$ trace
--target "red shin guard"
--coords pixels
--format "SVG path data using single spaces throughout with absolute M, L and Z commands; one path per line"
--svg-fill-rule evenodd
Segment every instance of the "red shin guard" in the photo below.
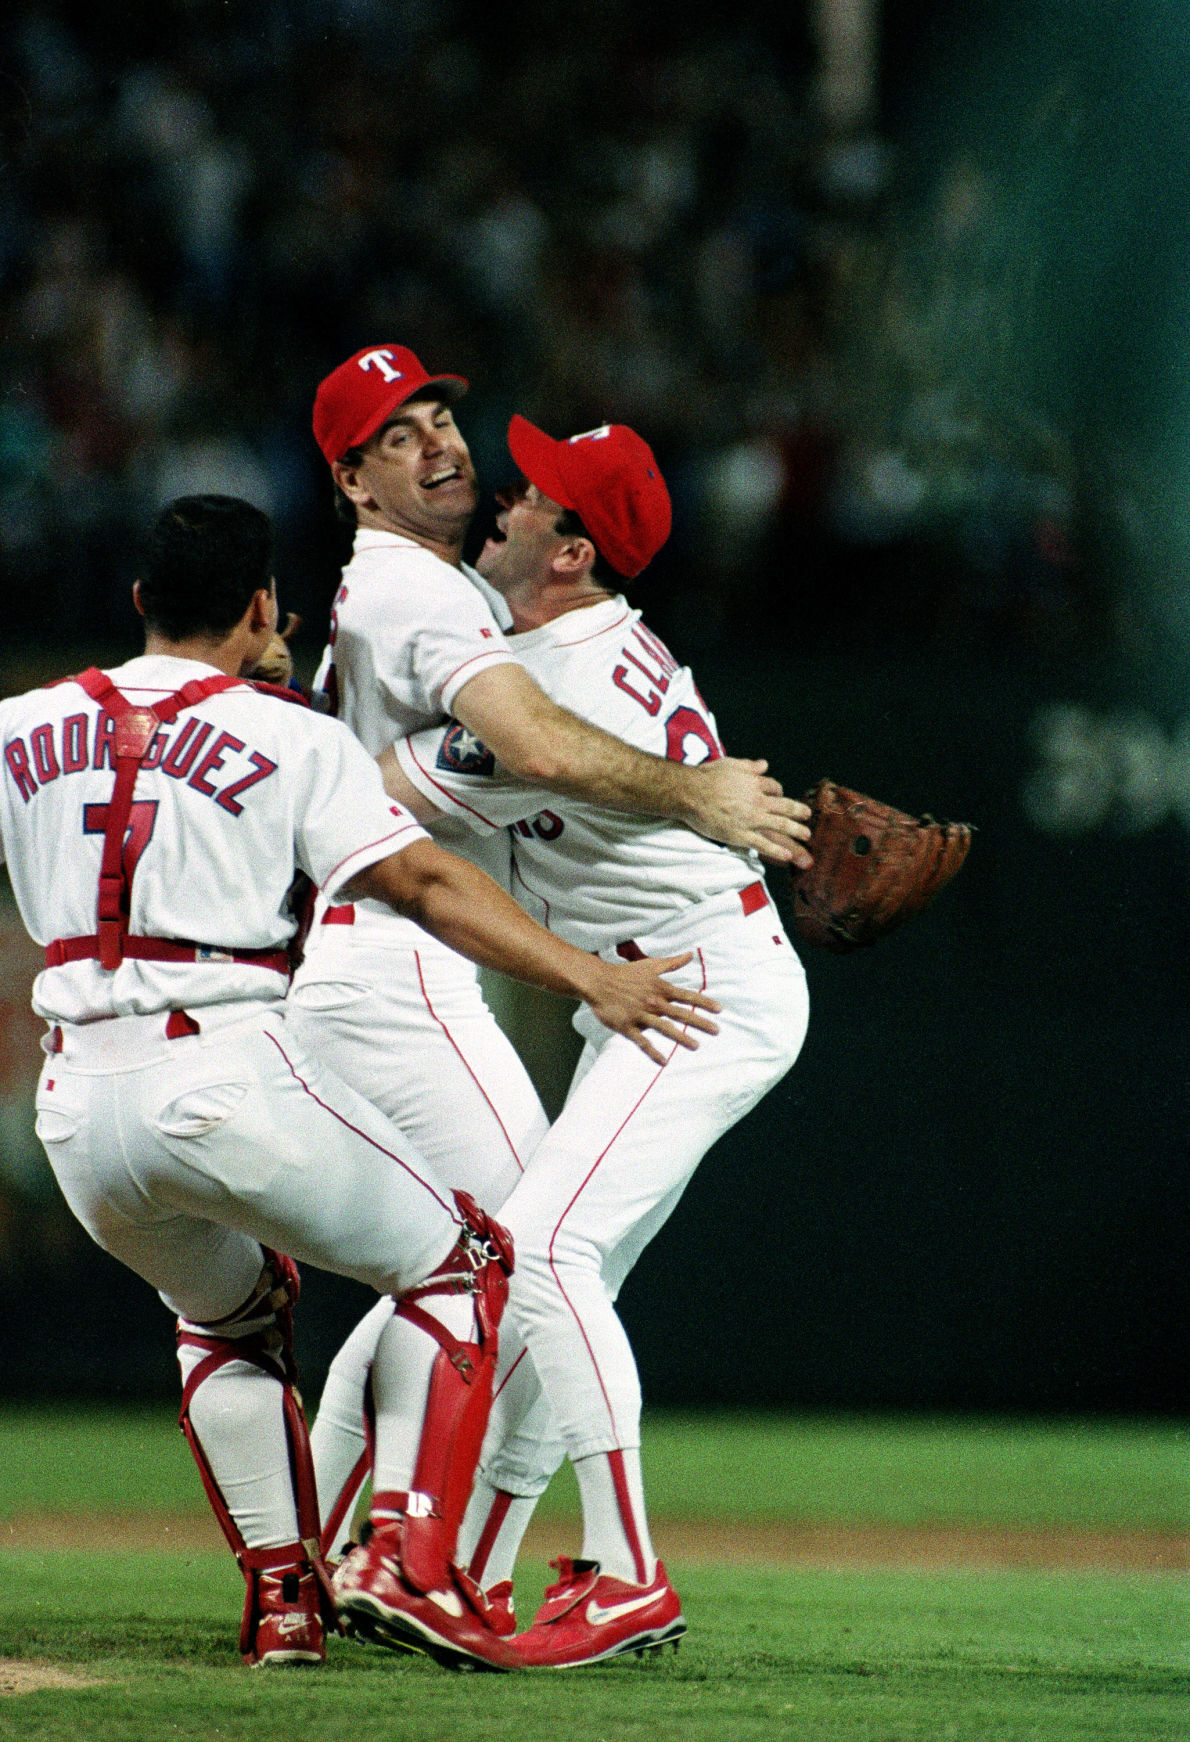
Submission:
M 511 1237 L 465 1193 L 454 1193 L 464 1224 L 458 1244 L 426 1282 L 399 1297 L 395 1312 L 434 1338 L 441 1345 L 432 1367 L 426 1414 L 409 1494 L 379 1493 L 373 1496 L 373 1520 L 402 1515 L 401 1566 L 406 1581 L 423 1594 L 449 1585 L 458 1532 L 471 1490 L 490 1410 L 497 1351 L 497 1331 L 507 1300 L 513 1257 Z M 415 1303 L 428 1296 L 460 1292 L 473 1296 L 477 1340 L 462 1343 Z
M 179 1422 L 199 1471 L 208 1500 L 246 1580 L 247 1589 L 239 1649 L 251 1660 L 259 1614 L 259 1575 L 292 1568 L 311 1572 L 317 1583 L 325 1626 L 338 1630 L 336 1611 L 320 1543 L 317 1493 L 308 1430 L 299 1393 L 293 1345 L 293 1306 L 301 1286 L 292 1259 L 264 1248 L 265 1270 L 255 1292 L 238 1312 L 199 1331 L 178 1324 L 177 1345 L 206 1351 L 184 1384 Z M 191 1402 L 200 1385 L 221 1367 L 234 1360 L 249 1362 L 271 1376 L 282 1388 L 282 1406 L 300 1541 L 279 1547 L 249 1550 L 227 1504 L 190 1417 Z M 239 1337 L 231 1333 L 239 1323 L 255 1327 Z

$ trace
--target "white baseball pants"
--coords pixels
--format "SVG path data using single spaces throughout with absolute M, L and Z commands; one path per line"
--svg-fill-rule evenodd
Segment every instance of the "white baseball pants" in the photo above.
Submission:
M 459 1224 L 449 1192 L 386 1118 L 303 1049 L 277 1008 L 221 1006 L 197 1009 L 200 1034 L 166 1040 L 164 1015 L 123 1018 L 62 1029 L 62 1050 L 48 1057 L 37 1095 L 37 1130 L 64 1195 L 75 1215 L 99 1245 L 152 1283 L 172 1312 L 200 1325 L 229 1315 L 248 1297 L 261 1271 L 260 1243 L 390 1293 L 415 1285 L 440 1263 L 456 1242 Z
M 470 1192 L 489 1213 L 498 1212 L 549 1124 L 525 1067 L 485 1003 L 474 966 L 426 935 L 425 947 L 388 946 L 371 934 L 355 939 L 350 928 L 327 927 L 315 942 L 291 987 L 287 1007 L 290 1028 L 305 1046 L 395 1123 L 448 1185 Z
M 492 1486 L 525 1492 L 527 1437 L 517 1431 L 541 1387 L 571 1460 L 640 1444 L 640 1386 L 634 1357 L 612 1302 L 633 1264 L 673 1211 L 704 1153 L 788 1071 L 799 1053 L 809 1020 L 805 974 L 770 904 L 746 916 L 737 903 L 717 901 L 635 943 L 654 957 L 695 948 L 694 960 L 671 978 L 704 991 L 722 1003 L 717 1036 L 700 1035 L 696 1053 L 674 1045 L 660 1067 L 627 1040 L 603 1028 L 584 1008 L 575 1020 L 586 1041 L 564 1110 L 536 1149 L 520 1182 L 499 1212 L 516 1243 L 517 1265 L 511 1284 L 509 1315 L 531 1356 L 502 1384 L 513 1349 L 503 1361 L 482 1467 Z M 511 1454 L 508 1470 L 502 1467 L 504 1440 Z

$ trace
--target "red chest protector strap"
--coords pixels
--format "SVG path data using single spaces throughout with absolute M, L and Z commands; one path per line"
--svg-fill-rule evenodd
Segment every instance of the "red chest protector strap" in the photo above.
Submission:
M 124 866 L 124 847 L 137 774 L 160 726 L 172 722 L 180 712 L 221 691 L 237 686 L 241 680 L 223 674 L 191 681 L 176 692 L 148 706 L 134 704 L 118 691 L 107 674 L 92 666 L 72 679 L 115 721 L 112 745 L 116 772 L 112 795 L 108 805 L 99 880 L 96 954 L 103 968 L 113 971 L 124 960 L 130 902 L 130 881 Z M 64 945 L 91 940 L 60 940 Z

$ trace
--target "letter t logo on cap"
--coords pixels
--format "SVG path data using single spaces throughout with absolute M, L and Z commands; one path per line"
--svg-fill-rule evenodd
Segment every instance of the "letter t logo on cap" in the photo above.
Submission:
M 394 355 L 391 350 L 379 349 L 367 353 L 358 359 L 359 366 L 364 372 L 374 366 L 380 370 L 386 382 L 393 382 L 402 378 L 402 371 L 393 368 Z

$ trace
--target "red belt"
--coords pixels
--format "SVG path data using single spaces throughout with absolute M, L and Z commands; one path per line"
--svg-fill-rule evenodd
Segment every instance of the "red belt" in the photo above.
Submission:
M 741 905 L 744 915 L 749 916 L 769 904 L 769 899 L 766 887 L 763 881 L 758 880 L 738 891 Z M 646 954 L 634 940 L 629 939 L 616 944 L 616 953 L 626 960 L 642 960 Z
M 289 977 L 290 965 L 287 953 L 276 950 L 225 950 L 184 940 L 161 939 L 129 934 L 120 939 L 124 958 L 184 963 L 231 962 L 261 967 Z M 69 962 L 99 958 L 98 934 L 54 940 L 45 950 L 46 967 L 56 967 Z

